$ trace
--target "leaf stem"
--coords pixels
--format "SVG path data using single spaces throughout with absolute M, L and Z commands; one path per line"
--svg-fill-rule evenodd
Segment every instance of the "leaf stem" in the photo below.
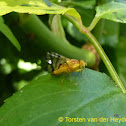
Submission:
M 94 17 L 94 18 L 89 27 L 87 27 L 87 30 L 90 31 L 92 30 L 101 18 L 100 17 L 98 18 L 99 17 Z
M 69 58 L 75 58 L 79 60 L 84 59 L 87 63 L 89 67 L 93 66 L 95 62 L 95 55 L 91 52 L 87 50 L 84 50 L 70 44 L 66 39 L 62 39 L 54 34 L 54 33 L 50 31 L 42 21 L 35 15 L 27 15 L 21 14 L 20 23 L 21 28 L 25 31 L 25 32 L 34 34 L 36 37 L 36 44 L 37 44 L 44 50 L 51 52 L 56 52 Z
M 88 38 L 91 43 L 95 48 L 99 54 L 104 63 L 108 70 L 112 78 L 115 82 L 121 89 L 123 92 L 124 93 L 126 93 L 126 90 L 120 79 L 113 66 L 108 57 L 99 43 L 89 30 L 90 30 L 96 25 L 93 23 L 91 23 L 95 25 L 91 25 L 87 30 L 85 26 L 84 27 L 81 21 L 78 22 L 80 23 L 78 23 L 73 20 L 72 22 L 71 19 L 70 20 L 77 29 Z M 95 19 L 93 22 L 97 23 L 98 19 Z M 69 20 L 69 18 L 70 17 L 66 16 L 68 20 Z
M 101 46 L 95 38 L 91 33 L 87 32 L 86 36 L 87 36 L 90 41 L 96 49 L 104 63 L 107 68 L 109 72 L 112 77 L 112 78 L 118 86 L 122 89 L 123 93 L 126 93 L 126 92 L 125 88 L 120 79 L 113 66 L 108 57 Z M 85 28 L 82 33 L 83 35 L 83 33 L 85 30 Z

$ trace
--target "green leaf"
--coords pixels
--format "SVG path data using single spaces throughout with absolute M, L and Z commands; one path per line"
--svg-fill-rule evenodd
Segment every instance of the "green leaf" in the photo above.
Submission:
M 96 3 L 96 1 L 94 0 L 89 0 L 85 1 L 79 0 L 74 0 L 70 1 L 61 1 L 61 3 L 60 4 L 64 6 L 68 6 L 79 7 L 84 9 L 85 8 L 89 8 L 87 9 L 91 8 L 89 9 L 93 8 Z
M 18 126 L 56 126 L 58 125 L 63 126 L 67 125 L 68 126 L 82 126 L 84 125 L 89 126 L 94 125 L 92 126 L 102 125 L 107 126 L 112 125 L 116 126 L 120 124 L 121 126 L 125 126 L 125 122 L 118 123 L 111 119 L 117 118 L 121 118 L 126 117 L 126 112 L 125 114 L 126 106 L 126 95 L 122 93 L 121 89 L 115 86 L 114 82 L 106 75 L 89 69 L 84 69 L 82 73 L 83 74 L 74 72 L 71 76 L 71 81 L 69 80 L 69 76 L 64 78 L 62 85 L 61 84 L 63 77 L 62 75 L 56 76 L 51 76 L 50 74 L 42 76 L 35 80 L 13 95 L 13 96 L 6 100 L 5 104 L 0 108 L 0 126 L 16 126 L 18 123 Z M 76 118 L 85 118 L 87 122 L 66 122 L 65 117 Z M 101 122 L 96 120 L 95 122 L 88 122 L 87 118 L 94 118 L 98 119 L 103 118 L 108 118 L 108 122 Z M 58 119 L 59 117 L 63 117 L 64 121 L 59 123 Z
M 6 24 L 4 24 L 4 20 L 1 16 L 0 19 L 0 30 L 10 41 L 20 52 L 21 48 L 21 47 L 18 41 L 15 37 L 12 32 Z
M 96 18 L 103 18 L 108 19 L 113 21 L 122 23 L 126 23 L 126 4 L 124 3 L 114 2 L 110 2 L 112 3 L 105 4 L 97 7 L 96 10 Z
M 67 8 L 54 4 L 47 0 L 20 0 L 16 1 L 12 0 L 4 0 L 6 1 L 0 0 L 0 14 L 1 16 L 11 12 L 25 13 L 34 14 L 40 15 L 47 14 L 66 14 L 70 16 L 74 17 L 74 19 L 79 21 L 80 20 L 81 20 L 79 13 L 73 8 Z

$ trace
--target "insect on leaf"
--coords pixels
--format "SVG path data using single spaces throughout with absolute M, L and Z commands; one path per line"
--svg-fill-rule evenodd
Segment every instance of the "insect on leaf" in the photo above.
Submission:
M 79 60 L 75 59 L 71 59 L 65 58 L 65 57 L 60 55 L 56 53 L 46 53 L 48 54 L 47 58 L 51 57 L 50 58 L 48 61 L 48 62 L 51 66 L 52 70 L 52 75 L 57 75 L 63 73 L 70 73 L 74 71 L 78 72 L 82 71 L 83 67 L 84 69 L 87 64 L 84 60 L 77 61 Z

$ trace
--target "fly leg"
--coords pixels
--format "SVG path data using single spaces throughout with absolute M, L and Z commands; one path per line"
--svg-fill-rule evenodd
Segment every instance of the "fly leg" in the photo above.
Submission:
M 60 84 L 62 87 L 63 82 L 65 78 L 65 73 L 63 73 L 63 77 Z

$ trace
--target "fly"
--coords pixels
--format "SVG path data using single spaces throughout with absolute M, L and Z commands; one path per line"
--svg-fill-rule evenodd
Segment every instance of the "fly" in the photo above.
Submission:
M 57 75 L 63 73 L 70 73 L 75 71 L 78 72 L 82 71 L 84 67 L 88 65 L 87 64 L 84 60 L 80 60 L 80 61 L 76 59 L 70 59 L 60 55 L 56 53 L 52 53 L 54 52 L 50 53 L 48 51 L 47 56 L 47 58 L 51 60 L 48 60 L 48 64 L 52 65 L 51 66 L 52 71 L 52 75 Z

